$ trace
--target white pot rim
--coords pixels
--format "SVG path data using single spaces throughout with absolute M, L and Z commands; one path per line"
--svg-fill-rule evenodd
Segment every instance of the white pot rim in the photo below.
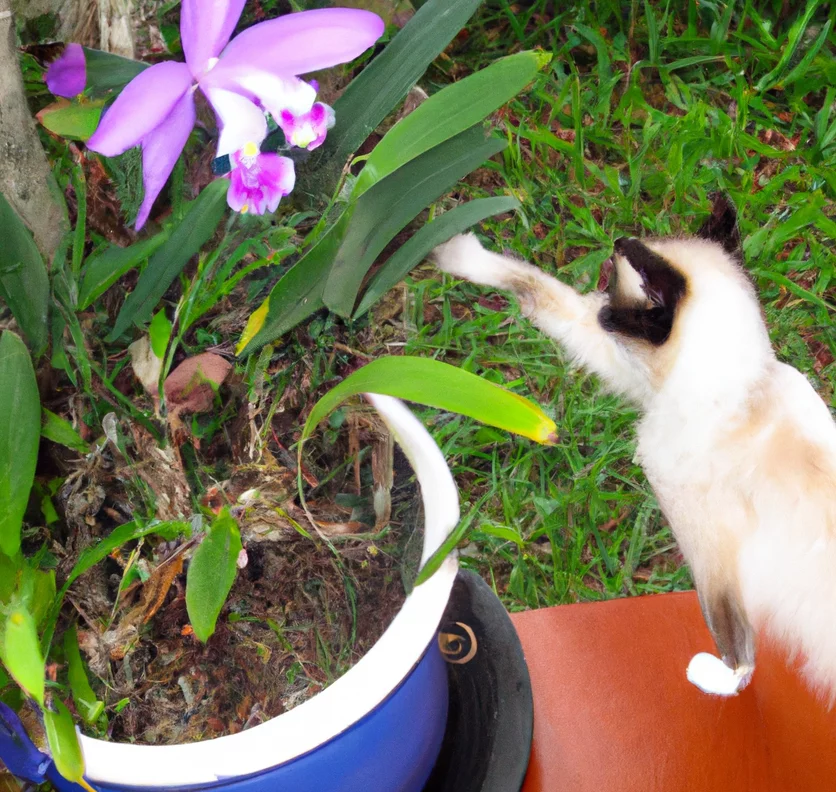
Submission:
M 414 668 L 435 636 L 453 585 L 458 566 L 455 556 L 448 557 L 435 574 L 410 594 L 386 631 L 362 659 L 328 688 L 292 710 L 246 731 L 199 742 L 172 746 L 147 746 L 106 742 L 81 735 L 81 742 L 86 764 L 86 777 L 94 783 L 159 788 L 204 784 L 265 771 L 307 753 L 338 736 L 386 700 Z M 425 515 L 425 529 L 422 565 L 441 545 L 460 519 L 457 488 L 441 451 L 421 423 L 402 402 L 388 396 L 367 394 L 409 459 L 420 483 Z

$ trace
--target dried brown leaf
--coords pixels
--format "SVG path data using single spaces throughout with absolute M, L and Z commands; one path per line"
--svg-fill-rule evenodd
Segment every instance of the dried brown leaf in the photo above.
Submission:
M 203 353 L 183 361 L 165 380 L 164 391 L 169 414 L 177 416 L 184 414 L 206 412 L 212 408 L 216 391 L 226 378 L 232 367 L 228 361 L 213 353 Z

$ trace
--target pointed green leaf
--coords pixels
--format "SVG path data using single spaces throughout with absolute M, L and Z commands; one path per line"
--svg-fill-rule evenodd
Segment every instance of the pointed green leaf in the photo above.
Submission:
M 125 248 L 113 245 L 97 255 L 86 260 L 79 289 L 78 310 L 84 310 L 126 273 L 143 262 L 157 250 L 169 237 L 169 231 L 165 230 L 152 237 Z
M 318 310 L 323 307 L 322 297 L 329 269 L 338 250 L 351 216 L 351 211 L 346 211 L 312 248 L 279 280 L 263 303 L 251 315 L 237 349 L 237 354 L 250 353 L 273 341 Z
M 350 157 L 404 97 L 423 75 L 428 67 L 464 26 L 484 0 L 429 0 L 417 12 L 387 46 L 349 85 L 333 106 L 339 123 L 330 133 L 324 147 L 327 155 L 341 162 Z
M 88 453 L 90 449 L 89 444 L 80 437 L 70 422 L 47 409 L 43 409 L 41 433 L 44 438 L 81 453 Z
M 164 359 L 171 333 L 172 327 L 172 323 L 168 320 L 164 308 L 158 311 L 151 320 L 149 327 L 149 334 L 151 346 L 154 353 L 159 359 Z
M 120 90 L 136 76 L 150 65 L 100 50 L 84 47 L 87 79 L 85 93 L 92 96 L 103 95 L 113 90 Z
M 40 405 L 37 384 L 29 353 L 21 339 L 10 331 L 0 334 L 0 551 L 12 557 L 19 551 L 21 526 L 34 479 L 40 434 Z
M 362 393 L 384 394 L 472 417 L 480 422 L 524 436 L 544 444 L 555 443 L 556 424 L 536 404 L 525 398 L 466 371 L 430 358 L 408 357 L 385 357 L 375 360 L 353 373 L 323 396 L 315 405 L 305 424 L 302 435 L 303 441 L 309 437 L 322 419 L 348 397 Z
M 64 652 L 68 670 L 68 678 L 74 702 L 78 712 L 86 723 L 91 724 L 95 723 L 104 711 L 104 702 L 97 699 L 90 685 L 78 645 L 76 625 L 72 625 L 64 634 Z
M 75 725 L 72 716 L 66 706 L 57 698 L 52 701 L 52 709 L 43 709 L 45 729 L 50 751 L 57 770 L 66 780 L 79 784 L 90 792 L 94 792 L 84 779 L 85 765 Z
M 151 257 L 134 290 L 126 300 L 107 339 L 113 342 L 134 323 L 142 323 L 149 319 L 163 295 L 188 262 L 213 235 L 225 212 L 228 179 L 217 179 L 204 189 L 166 241 Z
M 0 612 L 2 612 L 2 606 L 6 604 L 10 599 L 17 586 L 17 577 L 21 564 L 25 564 L 20 554 L 13 558 L 0 551 Z
M 226 509 L 215 519 L 193 556 L 187 573 L 186 600 L 188 615 L 196 637 L 204 643 L 214 634 L 217 619 L 235 580 L 237 569 L 237 562 L 242 546 L 238 525 Z
M 90 138 L 97 128 L 102 113 L 103 99 L 95 102 L 87 102 L 83 103 L 60 101 L 46 107 L 37 114 L 37 118 L 44 127 L 55 134 L 68 139 L 85 141 Z
M 501 196 L 470 201 L 444 213 L 434 221 L 423 226 L 386 261 L 371 281 L 353 318 L 358 318 L 368 311 L 375 302 L 398 283 L 436 247 L 489 216 L 515 210 L 520 204 L 516 198 Z
M 4 196 L 0 194 L 0 280 L 0 297 L 8 306 L 37 356 L 43 353 L 47 344 L 47 321 L 49 294 L 49 284 L 46 267 L 31 234 Z
M 32 615 L 22 604 L 18 603 L 10 611 L 3 625 L 2 648 L 0 655 L 6 668 L 21 688 L 39 704 L 43 707 L 45 687 L 45 663 L 39 643 L 35 621 Z
M 507 140 L 499 138 L 485 138 L 485 129 L 477 125 L 442 143 L 409 162 L 377 184 L 359 199 L 345 236 L 329 272 L 323 295 L 324 304 L 337 314 L 348 317 L 353 313 L 357 294 L 365 276 L 377 257 L 394 237 L 429 204 L 439 197 L 460 179 L 507 146 Z
M 533 51 L 525 51 L 501 59 L 460 81 L 448 86 L 426 100 L 396 124 L 377 145 L 365 163 L 352 191 L 355 198 L 375 184 L 413 159 L 445 141 L 481 122 L 510 100 L 534 79 L 537 73 L 549 60 L 549 56 Z

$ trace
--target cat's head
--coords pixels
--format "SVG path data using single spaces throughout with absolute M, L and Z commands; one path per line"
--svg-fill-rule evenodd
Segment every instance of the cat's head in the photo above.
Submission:
M 712 212 L 695 236 L 679 238 L 657 238 L 642 240 L 624 237 L 614 241 L 613 271 L 608 283 L 609 303 L 601 312 L 599 320 L 604 329 L 655 347 L 665 346 L 673 333 L 685 300 L 717 294 L 737 293 L 741 298 L 751 300 L 753 295 L 742 266 L 742 248 L 735 207 L 724 196 L 715 196 Z

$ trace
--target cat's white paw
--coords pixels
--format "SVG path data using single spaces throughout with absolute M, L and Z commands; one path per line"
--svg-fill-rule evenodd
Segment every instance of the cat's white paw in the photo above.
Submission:
M 436 266 L 443 271 L 459 278 L 478 282 L 481 269 L 480 265 L 485 257 L 485 252 L 475 235 L 471 233 L 458 235 L 435 248 L 431 257 Z
M 456 277 L 477 284 L 503 289 L 509 287 L 509 277 L 519 268 L 519 264 L 510 259 L 490 252 L 484 249 L 474 234 L 470 233 L 457 236 L 433 250 L 432 259 L 438 268 Z
M 747 686 L 752 676 L 753 668 L 749 666 L 743 666 L 735 670 L 726 665 L 721 659 L 708 653 L 698 653 L 691 659 L 686 673 L 687 679 L 705 693 L 721 696 L 734 696 Z

